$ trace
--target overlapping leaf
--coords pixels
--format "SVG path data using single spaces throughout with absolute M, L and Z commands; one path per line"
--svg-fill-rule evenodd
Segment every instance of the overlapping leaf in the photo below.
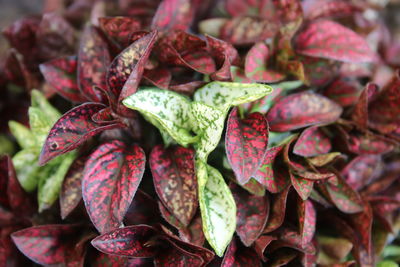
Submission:
M 258 256 L 255 251 L 251 248 L 245 247 L 239 242 L 235 239 L 233 239 L 230 244 L 227 251 L 224 256 L 222 264 L 219 266 L 223 267 L 244 266 L 250 266 L 259 267 L 261 266 L 261 262 Z
M 145 155 L 142 149 L 136 145 L 127 148 L 121 141 L 115 140 L 101 145 L 90 155 L 83 172 L 82 189 L 82 193 L 86 208 L 91 219 L 96 228 L 102 233 L 112 230 L 119 227 L 130 205 L 143 176 L 145 165 Z
M 316 227 L 316 211 L 314 207 L 314 206 L 310 200 L 302 201 L 304 200 L 299 200 L 299 205 L 298 203 L 297 208 L 299 227 L 299 232 L 302 238 L 302 242 L 303 246 L 310 242 L 313 239 Z
M 327 153 L 330 151 L 332 145 L 329 138 L 325 135 L 323 131 L 317 127 L 310 127 L 303 131 L 296 142 L 293 149 L 293 153 L 302 156 L 307 157 L 311 157 Z
M 113 41 L 117 44 L 124 47 L 128 45 L 130 40 L 131 34 L 136 31 L 139 31 L 141 27 L 141 22 L 135 18 L 129 17 L 105 17 L 99 19 L 99 25 L 103 32 Z
M 163 0 L 159 6 L 153 18 L 152 25 L 152 29 L 167 30 L 187 30 L 191 23 L 193 19 L 194 15 L 194 6 L 190 1 L 186 0 Z
M 266 226 L 263 233 L 267 233 L 271 232 L 275 230 L 281 226 L 284 220 L 286 211 L 287 198 L 291 187 L 287 187 L 285 190 L 277 194 L 274 194 L 271 199 L 272 202 L 271 207 L 269 218 L 270 218 L 267 222 Z

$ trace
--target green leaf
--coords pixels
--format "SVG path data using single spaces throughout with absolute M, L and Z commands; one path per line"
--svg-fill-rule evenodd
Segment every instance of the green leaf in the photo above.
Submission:
M 197 90 L 194 95 L 194 101 L 202 102 L 210 106 L 215 107 L 227 112 L 230 107 L 254 101 L 262 97 L 271 93 L 273 88 L 267 85 L 253 83 L 249 84 L 241 83 L 221 82 L 215 81 L 208 84 Z
M 175 141 L 183 146 L 185 146 L 196 141 L 196 137 L 191 135 L 190 130 L 189 117 L 190 101 L 187 97 L 171 91 L 158 89 L 144 89 L 146 90 L 141 90 L 134 94 L 123 100 L 123 104 L 129 108 L 139 111 L 148 121 L 158 128 L 161 132 L 166 131 Z
M 48 134 L 51 128 L 55 122 L 53 122 L 49 116 L 39 108 L 37 107 L 30 107 L 28 111 L 29 115 L 29 121 L 31 130 L 31 134 L 32 134 L 35 140 L 36 146 L 39 147 L 43 146 L 43 145 Z
M 50 121 L 52 126 L 61 116 L 60 112 L 51 105 L 40 91 L 36 90 L 32 90 L 31 95 L 31 106 L 39 109 L 48 117 L 48 121 Z
M 198 136 L 198 142 L 194 144 L 196 151 L 196 157 L 206 162 L 209 154 L 215 149 L 219 142 L 221 138 L 224 126 L 226 114 L 220 110 L 207 105 L 200 102 L 192 102 L 190 113 L 190 120 L 192 129 Z
M 34 148 L 25 149 L 17 153 L 13 158 L 13 162 L 17 175 L 18 180 L 25 191 L 30 192 L 36 189 L 38 181 L 38 175 L 41 174 L 39 165 L 38 164 L 38 160 L 39 150 Z
M 71 165 L 76 157 L 76 153 L 72 152 L 64 155 L 52 161 L 48 164 L 42 167 L 40 171 L 40 179 L 38 187 L 38 196 L 39 212 L 50 207 L 58 198 L 64 178 Z
M 199 200 L 203 225 L 203 231 L 209 243 L 219 257 L 223 256 L 225 250 L 231 240 L 236 228 L 236 206 L 233 197 L 220 172 L 203 161 L 197 160 L 196 164 L 197 170 L 197 175 L 199 187 Z
M 378 263 L 377 262 L 377 267 L 397 267 L 399 266 L 396 262 L 387 260 L 383 261 L 382 261 Z
M 8 123 L 10 131 L 12 134 L 16 139 L 18 143 L 21 147 L 26 149 L 27 148 L 38 147 L 37 142 L 36 144 L 36 139 L 29 129 L 27 127 L 20 123 L 15 121 L 9 121 L 9 123 Z

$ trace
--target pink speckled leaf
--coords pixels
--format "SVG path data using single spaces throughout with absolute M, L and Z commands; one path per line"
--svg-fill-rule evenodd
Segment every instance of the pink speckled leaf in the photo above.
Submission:
M 194 168 L 194 151 L 191 149 L 178 146 L 166 148 L 160 145 L 154 147 L 150 155 L 149 163 L 152 172 L 155 189 L 159 197 L 167 209 L 178 219 L 182 222 L 184 226 L 188 225 L 195 214 L 197 210 L 198 203 L 197 190 L 197 181 Z
M 226 252 L 222 262 L 221 267 L 243 267 L 247 266 L 262 267 L 260 259 L 257 254 L 253 249 L 248 247 L 244 247 L 240 242 L 233 238 Z
M 269 244 L 271 244 L 272 241 L 276 240 L 276 237 L 268 235 L 262 235 L 256 240 L 253 247 L 256 252 L 261 259 L 265 262 L 267 259 L 264 254 L 265 251 Z
M 321 87 L 330 83 L 339 72 L 341 64 L 340 62 L 326 59 L 306 56 L 300 56 L 299 54 L 298 58 L 302 65 L 306 81 L 312 86 L 316 86 Z
M 105 108 L 105 105 L 94 103 L 85 103 L 72 109 L 63 115 L 54 125 L 50 131 L 48 136 L 46 139 L 40 155 L 39 162 L 40 165 L 44 165 L 48 161 L 57 156 L 72 150 L 93 136 L 105 130 L 115 128 L 124 127 L 121 123 L 114 121 L 110 121 L 110 123 L 105 125 L 95 123 L 91 118 L 96 113 Z
M 119 227 L 130 205 L 143 176 L 145 165 L 145 155 L 143 151 L 139 146 L 135 145 L 128 147 L 120 141 L 116 140 L 100 145 L 90 156 L 83 171 L 82 188 L 83 199 L 88 213 L 93 223 L 99 232 L 104 233 Z
M 304 246 L 310 242 L 312 241 L 316 228 L 316 210 L 314 206 L 310 200 L 302 201 L 304 200 L 298 199 L 297 209 L 299 229 L 299 232 L 301 236 L 302 240 L 302 245 Z
M 155 266 L 175 267 L 196 266 L 205 266 L 204 261 L 200 255 L 186 251 L 173 242 L 167 239 L 163 240 L 159 240 L 161 242 L 169 244 L 168 247 L 163 249 L 158 252 L 156 258 L 155 256 L 154 262 Z
M 106 71 L 111 59 L 110 58 L 108 47 L 106 42 L 102 37 L 97 29 L 93 26 L 87 26 L 84 30 L 81 38 L 80 47 L 78 55 L 78 80 L 79 88 L 83 95 L 88 99 L 95 102 L 102 102 L 102 96 L 100 92 L 94 88 L 94 86 L 106 88 Z
M 271 199 L 272 201 L 269 219 L 263 232 L 263 233 L 267 233 L 271 232 L 275 230 L 281 226 L 284 220 L 286 211 L 287 198 L 291 187 L 287 187 L 285 190 L 279 193 L 272 195 Z
M 237 224 L 236 231 L 244 245 L 248 247 L 252 245 L 257 238 L 261 235 L 263 231 L 268 218 L 269 212 L 269 196 L 256 196 L 249 193 L 236 184 L 231 182 L 230 184 L 230 188 L 236 203 L 237 207 Z
M 143 224 L 152 225 L 161 221 L 160 215 L 157 209 L 157 203 L 154 199 L 144 192 L 138 189 L 124 218 L 124 222 L 125 226 Z
M 159 233 L 155 228 L 145 225 L 136 225 L 117 229 L 108 233 L 103 234 L 97 237 L 91 241 L 92 245 L 97 249 L 102 252 L 107 254 L 119 256 L 140 257 L 154 257 L 156 253 L 157 249 L 154 245 L 153 242 L 154 237 Z
M 79 229 L 74 225 L 43 225 L 39 226 L 35 226 L 15 232 L 11 235 L 12 239 L 20 251 L 30 259 L 38 264 L 45 265 L 61 264 L 66 262 L 67 257 L 72 253 L 74 248 L 70 243 L 65 241 L 75 237 L 79 233 Z
M 356 2 L 343 0 L 307 0 L 303 1 L 302 5 L 305 17 L 309 20 L 313 20 L 318 18 L 331 17 L 342 17 L 351 16 L 355 13 L 363 10 L 363 7 L 361 5 L 361 1 L 358 5 Z
M 361 155 L 366 154 L 373 154 L 377 155 L 384 154 L 391 152 L 396 147 L 396 143 L 394 141 L 384 137 L 384 136 L 374 134 L 370 132 L 371 133 L 364 134 L 360 133 L 356 133 L 348 135 L 347 142 L 346 144 L 348 149 L 353 153 Z
M 321 95 L 308 91 L 292 94 L 281 99 L 270 109 L 266 116 L 267 120 L 269 123 L 271 131 L 283 132 L 297 129 L 317 124 L 331 123 L 337 120 L 340 116 L 342 112 L 342 108 L 336 103 Z
M 130 17 L 104 17 L 99 19 L 99 25 L 102 30 L 112 41 L 121 46 L 124 47 L 128 46 L 132 33 L 141 30 L 141 23 L 138 19 Z
M 181 241 L 187 242 L 193 244 L 197 246 L 203 246 L 205 239 L 205 238 L 202 227 L 202 220 L 199 212 L 192 220 L 188 227 L 184 229 L 179 229 L 179 237 L 183 240 Z
M 340 77 L 335 80 L 324 90 L 323 94 L 343 107 L 351 106 L 356 103 L 362 90 L 360 82 L 355 79 L 344 77 Z
M 313 187 L 314 181 L 306 179 L 303 178 L 296 175 L 291 172 L 290 173 L 291 183 L 293 187 L 297 192 L 298 194 L 303 200 L 307 200 L 311 193 L 313 189 Z
M 379 89 L 378 85 L 377 85 L 373 83 L 368 83 L 365 87 L 365 88 L 362 92 L 355 106 L 351 116 L 352 119 L 359 128 L 364 130 L 367 129 L 368 125 L 368 105 L 370 100 L 377 94 Z
M 233 17 L 238 16 L 236 17 L 243 16 L 251 16 L 268 18 L 272 17 L 274 10 L 273 1 L 269 0 L 226 0 L 225 5 L 226 11 Z
M 261 113 L 255 113 L 249 114 L 246 118 L 242 119 L 239 118 L 237 108 L 234 108 L 230 114 L 228 120 L 225 141 L 225 146 L 228 160 L 240 184 L 246 184 L 257 171 L 262 163 L 268 146 L 268 123 Z
M 194 10 L 191 1 L 187 0 L 163 0 L 159 6 L 153 18 L 152 25 L 151 24 L 152 29 L 165 30 L 181 30 L 185 31 L 189 28 L 192 22 L 194 14 Z
M 76 77 L 77 67 L 77 61 L 75 56 L 71 56 L 69 57 L 63 57 L 52 60 L 39 65 L 40 70 L 46 81 L 49 84 L 63 97 L 73 102 L 85 102 L 86 99 L 81 93 L 78 86 Z
M 315 127 L 310 127 L 304 130 L 297 140 L 293 148 L 293 153 L 305 157 L 311 157 L 327 153 L 329 152 L 332 146 L 330 140 L 322 130 L 314 126 Z
M 271 69 L 267 69 L 268 61 L 271 56 L 271 52 L 269 50 L 268 46 L 263 42 L 259 42 L 254 45 L 249 51 L 246 56 L 245 63 L 245 72 L 246 76 L 258 82 L 262 82 L 269 83 L 277 82 L 285 78 L 285 75 L 281 73 Z
M 155 68 L 157 69 L 149 70 L 145 70 L 143 76 L 145 79 L 154 85 L 159 88 L 165 89 L 169 89 L 168 88 L 171 82 L 172 76 L 171 72 L 169 69 L 165 68 Z
M 299 33 L 295 41 L 296 51 L 300 54 L 313 57 L 317 57 L 355 63 L 369 62 L 374 61 L 376 56 L 369 46 L 365 39 L 349 29 L 335 22 L 328 20 L 319 20 L 310 23 Z

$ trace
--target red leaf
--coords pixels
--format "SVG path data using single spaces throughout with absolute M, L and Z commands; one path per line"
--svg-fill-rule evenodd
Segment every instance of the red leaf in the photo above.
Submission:
M 195 214 L 197 210 L 198 203 L 197 196 L 197 182 L 194 167 L 194 151 L 180 146 L 171 147 L 166 149 L 159 145 L 159 146 L 154 147 L 150 155 L 149 163 L 152 172 L 155 189 L 159 197 L 165 206 L 178 219 L 182 222 L 184 226 L 188 225 Z
M 339 77 L 324 90 L 323 94 L 343 107 L 351 106 L 356 103 L 362 90 L 360 83 L 356 80 L 343 77 Z
M 79 229 L 74 225 L 43 225 L 41 226 L 36 226 L 24 229 L 13 233 L 11 236 L 18 249 L 26 256 L 33 261 L 42 265 L 48 265 L 65 263 L 66 259 L 73 251 L 73 246 L 67 241 L 75 237 L 79 233 Z
M 202 220 L 199 212 L 192 220 L 192 221 L 188 227 L 184 229 L 179 229 L 179 235 L 181 239 L 185 242 L 193 244 L 197 246 L 203 246 L 205 239 L 205 238 L 202 227 Z
M 344 17 L 351 16 L 355 13 L 363 10 L 362 6 L 355 3 L 351 1 L 341 0 L 307 0 L 302 2 L 303 9 L 305 16 L 308 20 L 313 20 L 318 18 L 331 17 Z
M 251 248 L 245 247 L 238 242 L 235 238 L 233 238 L 225 254 L 221 267 L 234 267 L 244 266 L 242 267 L 248 266 L 261 267 L 262 265 L 260 259 L 255 251 Z
M 334 102 L 323 96 L 309 91 L 293 94 L 292 94 L 281 99 L 273 106 L 266 116 L 267 120 L 269 123 L 271 131 L 283 132 L 297 129 L 312 125 L 329 123 L 333 122 L 339 118 L 342 112 L 342 108 Z
M 316 228 L 316 211 L 311 201 L 309 200 L 304 201 L 299 199 L 298 202 L 297 206 L 297 210 L 299 222 L 299 232 L 302 238 L 302 245 L 304 246 L 312 241 Z
M 313 187 L 314 181 L 306 179 L 304 179 L 290 172 L 290 174 L 291 182 L 294 188 L 297 192 L 300 197 L 304 200 L 307 200 L 311 193 L 313 189 Z
M 91 241 L 91 244 L 97 249 L 102 252 L 107 254 L 119 256 L 140 257 L 154 257 L 156 253 L 157 249 L 154 245 L 154 237 L 159 233 L 156 229 L 150 226 L 144 225 L 137 225 L 117 229 L 108 233 L 100 235 Z
M 105 17 L 103 18 L 99 18 L 99 23 L 100 27 L 105 34 L 113 41 L 120 46 L 125 47 L 129 44 L 130 38 L 132 33 L 141 30 L 141 22 L 135 18 L 129 17 Z
M 159 5 L 155 15 L 154 15 L 151 27 L 152 29 L 167 30 L 181 30 L 185 31 L 189 28 L 192 22 L 194 14 L 194 10 L 190 0 L 163 0 L 160 5 Z
M 293 148 L 293 153 L 305 157 L 311 157 L 327 153 L 331 150 L 331 143 L 329 138 L 317 127 L 310 127 L 305 129 L 300 136 L 296 142 Z
M 120 100 L 134 93 L 136 90 L 141 78 L 144 69 L 144 65 L 147 60 L 151 50 L 155 42 L 157 36 L 157 32 L 153 32 L 146 35 L 134 42 L 120 53 L 112 62 L 107 73 L 107 82 L 109 89 L 114 96 L 119 96 L 119 100 Z
M 369 100 L 375 96 L 380 88 L 377 85 L 372 83 L 368 83 L 365 87 L 358 100 L 358 101 L 354 107 L 354 109 L 351 117 L 358 127 L 362 129 L 367 129 L 368 123 L 368 108 Z
M 298 56 L 298 58 L 302 64 L 302 71 L 304 71 L 305 79 L 310 85 L 315 86 L 321 87 L 328 84 L 339 72 L 341 64 L 340 62 L 336 61 L 319 58 L 304 56 Z
M 144 192 L 138 189 L 124 218 L 124 222 L 126 226 L 133 225 L 144 224 L 151 225 L 157 223 L 159 223 L 161 219 L 157 209 L 157 203 L 154 199 Z
M 270 83 L 277 82 L 285 78 L 285 75 L 276 71 L 267 68 L 268 62 L 271 55 L 268 46 L 263 42 L 259 42 L 254 45 L 249 51 L 246 56 L 245 66 L 245 70 L 246 76 L 258 82 L 263 82 Z
M 86 98 L 82 95 L 79 89 L 76 81 L 76 77 L 77 65 L 76 57 L 71 56 L 69 57 L 63 57 L 52 60 L 39 65 L 40 70 L 46 81 L 48 83 L 63 97 L 73 102 L 85 102 Z
M 128 148 L 120 141 L 116 140 L 100 145 L 90 156 L 83 171 L 82 190 L 82 194 L 87 211 L 93 223 L 99 232 L 103 233 L 119 227 L 130 205 L 143 176 L 145 165 L 145 155 L 142 149 L 136 145 Z
M 79 87 L 83 95 L 87 97 L 90 100 L 96 102 L 102 102 L 102 94 L 94 88 L 94 86 L 106 88 L 106 71 L 110 61 L 110 57 L 107 44 L 95 27 L 91 26 L 87 26 L 82 34 L 78 58 L 78 79 Z
M 298 35 L 295 42 L 296 44 L 296 51 L 300 54 L 313 57 L 317 57 L 355 63 L 371 62 L 375 60 L 376 56 L 374 52 L 370 49 L 366 40 L 351 30 L 335 22 L 327 20 L 318 20 L 307 25 Z
M 255 242 L 253 247 L 257 254 L 264 262 L 268 260 L 267 259 L 264 255 L 265 250 L 272 241 L 276 240 L 276 237 L 267 235 L 262 235 L 264 236 L 260 236 Z
M 267 233 L 271 232 L 275 230 L 281 226 L 283 222 L 285 217 L 286 207 L 287 197 L 291 187 L 287 187 L 285 190 L 277 194 L 272 195 L 272 202 L 270 212 L 269 219 L 263 232 L 263 233 Z
M 247 16 L 259 17 L 268 18 L 272 18 L 274 11 L 274 6 L 271 0 L 258 0 L 254 1 L 250 0 L 225 0 L 225 6 L 226 10 L 232 17 Z
M 395 147 L 395 143 L 391 140 L 384 137 L 385 136 L 376 135 L 372 133 L 363 134 L 357 133 L 353 133 L 355 134 L 348 135 L 347 142 L 347 146 L 350 151 L 356 154 L 362 155 L 365 154 L 373 154 L 377 155 L 384 154 L 391 152 Z
M 244 245 L 248 247 L 252 245 L 257 238 L 261 235 L 263 231 L 268 218 L 269 212 L 269 200 L 268 196 L 256 196 L 249 193 L 236 184 L 231 182 L 230 187 L 237 206 L 237 226 L 236 231 Z
M 249 115 L 244 119 L 240 119 L 237 115 L 238 111 L 235 107 L 229 115 L 225 140 L 225 144 L 228 160 L 240 184 L 244 184 L 248 182 L 252 176 L 256 173 L 263 161 L 267 150 L 268 142 L 268 123 L 261 113 L 253 113 Z
M 82 181 L 83 171 L 87 157 L 86 156 L 78 158 L 73 162 L 66 175 L 63 182 L 60 194 L 60 206 L 61 218 L 64 219 L 75 209 L 80 202 L 82 198 L 82 185 L 81 187 Z
M 70 151 L 74 149 L 93 136 L 107 129 L 118 128 L 124 126 L 118 122 L 112 121 L 107 125 L 101 125 L 94 122 L 91 118 L 94 114 L 105 108 L 105 106 L 101 104 L 91 103 L 85 103 L 72 109 L 66 113 L 55 123 L 50 131 L 48 136 L 46 139 L 39 158 L 39 164 L 43 165 L 50 160 L 55 157 Z
M 170 70 L 166 68 L 155 68 L 157 69 L 149 70 L 145 70 L 144 74 L 143 75 L 145 79 L 154 85 L 159 88 L 166 89 L 168 89 L 169 86 L 172 78 L 172 75 Z

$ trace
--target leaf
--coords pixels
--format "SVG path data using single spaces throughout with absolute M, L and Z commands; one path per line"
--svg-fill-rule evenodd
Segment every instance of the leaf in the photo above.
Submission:
M 192 136 L 190 132 L 189 116 L 190 108 L 190 100 L 186 97 L 171 91 L 156 89 L 147 89 L 145 90 L 141 90 L 125 99 L 122 103 L 127 107 L 139 111 L 149 121 L 158 128 L 161 132 L 165 131 L 178 143 L 183 146 L 185 146 L 196 141 L 196 137 Z
M 176 244 L 172 242 L 168 240 L 161 240 L 162 242 L 169 243 L 169 245 L 166 249 L 162 249 L 157 255 L 154 260 L 154 264 L 157 266 L 177 266 L 181 267 L 186 266 L 205 266 L 204 262 L 201 256 L 195 254 L 184 250 Z
M 107 254 L 119 256 L 140 257 L 154 257 L 157 250 L 152 243 L 153 243 L 153 238 L 159 233 L 153 227 L 145 225 L 136 225 L 117 229 L 108 233 L 100 235 L 91 241 L 91 244 L 97 249 L 102 252 Z
M 347 143 L 347 148 L 353 153 L 361 155 L 366 154 L 372 154 L 376 155 L 385 154 L 390 152 L 394 149 L 396 144 L 391 140 L 384 137 L 380 135 L 376 135 L 372 133 L 363 134 L 359 133 L 355 133 L 348 136 Z
M 40 178 L 38 186 L 38 196 L 39 212 L 50 207 L 57 199 L 59 195 L 64 178 L 69 168 L 75 159 L 75 155 L 72 151 L 71 153 L 66 154 L 59 158 L 57 160 L 42 168 L 48 168 L 52 170 L 48 172 L 48 176 L 43 175 Z
M 289 95 L 279 100 L 269 111 L 266 116 L 267 120 L 269 123 L 271 131 L 282 132 L 298 129 L 317 124 L 325 124 L 333 122 L 339 118 L 342 112 L 342 108 L 334 102 L 323 96 L 309 91 Z
M 236 107 L 232 111 L 229 116 L 225 141 L 225 146 L 228 160 L 240 184 L 246 184 L 259 168 L 262 163 L 267 151 L 268 143 L 268 123 L 261 113 L 254 113 L 250 114 L 245 118 L 241 120 L 238 116 L 238 111 Z
M 37 161 L 38 150 L 32 149 L 25 149 L 18 152 L 13 158 L 13 163 L 15 167 L 17 173 L 17 177 L 19 182 L 25 191 L 30 192 L 34 191 L 36 189 L 38 182 L 38 176 L 40 172 L 40 168 Z
M 311 193 L 313 189 L 313 187 L 314 181 L 302 178 L 290 172 L 290 175 L 291 183 L 298 194 L 303 200 L 307 200 Z
M 316 127 L 310 127 L 305 129 L 299 137 L 296 142 L 293 148 L 293 153 L 305 157 L 311 157 L 327 153 L 330 151 L 332 146 L 329 138 L 320 128 Z
M 179 236 L 182 241 L 187 242 L 193 244 L 197 246 L 203 246 L 205 239 L 205 237 L 202 228 L 202 221 L 200 213 L 197 214 L 193 219 L 190 225 L 185 229 L 179 229 Z
M 315 208 L 311 201 L 309 200 L 304 201 L 299 199 L 298 201 L 297 208 L 298 218 L 299 228 L 299 232 L 302 238 L 302 245 L 304 246 L 312 241 L 316 228 L 316 217 L 317 213 Z
M 268 61 L 271 56 L 268 46 L 263 42 L 259 42 L 254 45 L 249 51 L 246 56 L 245 63 L 245 72 L 246 76 L 258 82 L 277 82 L 284 79 L 285 75 L 271 69 L 267 69 Z
M 269 214 L 269 200 L 268 196 L 258 196 L 252 195 L 239 187 L 239 186 L 233 183 L 230 183 L 230 188 L 236 203 L 237 209 L 237 213 L 236 218 L 237 222 L 236 231 L 241 240 L 244 245 L 248 247 L 252 245 L 255 241 L 262 233 L 266 224 Z
M 102 30 L 109 38 L 118 45 L 125 47 L 129 45 L 130 38 L 132 33 L 141 30 L 141 23 L 138 19 L 130 17 L 120 17 L 107 17 L 99 18 L 99 25 Z
M 250 248 L 244 246 L 240 244 L 241 243 L 235 240 L 237 239 L 233 239 L 230 244 L 224 257 L 221 266 L 222 267 L 244 266 L 248 266 L 261 267 L 261 262 L 258 256 L 254 250 Z
M 326 59 L 313 57 L 303 56 L 297 56 L 300 63 L 301 61 L 302 66 L 305 76 L 305 78 L 311 86 L 316 86 L 321 87 L 329 84 L 335 76 L 339 75 L 340 67 L 342 63 L 340 62 Z
M 136 193 L 124 218 L 124 224 L 128 226 L 133 225 L 145 224 L 150 225 L 160 222 L 161 218 L 159 213 L 157 209 L 157 203 L 154 199 L 144 192 L 138 189 Z
M 359 4 L 342 0 L 321 0 L 323 1 L 317 0 L 307 0 L 302 3 L 305 16 L 310 20 L 313 20 L 318 18 L 331 17 L 345 17 L 354 15 L 354 13 L 362 11 L 363 7 Z
M 31 93 L 31 107 L 35 108 L 40 109 L 42 113 L 46 115 L 47 119 L 50 123 L 54 123 L 61 115 L 60 113 L 56 108 L 52 106 L 46 98 L 40 91 L 36 90 L 32 90 Z
M 351 30 L 335 22 L 327 20 L 319 20 L 310 23 L 299 33 L 295 41 L 296 51 L 300 54 L 313 57 L 317 57 L 331 59 L 346 62 L 357 63 L 361 63 L 375 61 L 376 56 L 372 50 L 370 49 L 366 40 Z
M 91 117 L 106 106 L 94 103 L 85 103 L 72 109 L 66 113 L 55 123 L 47 137 L 41 152 L 39 159 L 39 164 L 43 165 L 53 158 L 74 149 L 93 136 L 107 129 L 118 128 L 122 126 L 121 124 L 113 122 L 107 125 L 100 125 L 94 122 Z
M 265 262 L 267 259 L 264 255 L 264 253 L 269 244 L 271 244 L 272 241 L 276 240 L 276 237 L 267 235 L 261 235 L 255 242 L 253 247 L 258 256 Z
M 236 106 L 241 104 L 254 101 L 262 97 L 271 93 L 273 89 L 270 86 L 262 84 L 244 84 L 240 83 L 218 82 L 211 82 L 197 90 L 194 95 L 194 101 L 202 102 L 213 107 L 217 107 L 225 112 L 232 106 Z
M 15 121 L 9 121 L 8 123 L 11 134 L 13 135 L 22 149 L 27 149 L 39 146 L 36 142 L 36 139 L 29 129 L 27 127 L 20 123 Z
M 226 248 L 231 240 L 236 228 L 236 207 L 234 199 L 228 187 L 225 183 L 223 178 L 219 171 L 203 162 L 198 160 L 196 163 L 196 170 L 199 186 L 199 200 L 203 225 L 203 231 L 207 240 L 218 256 L 222 256 Z
M 250 193 L 257 196 L 264 196 L 265 194 L 265 190 L 264 186 L 255 179 L 253 178 L 252 178 L 245 184 L 241 186 Z
M 68 242 L 62 242 L 79 233 L 77 227 L 73 225 L 44 225 L 40 226 L 35 226 L 15 232 L 10 236 L 18 248 L 23 254 L 36 263 L 42 265 L 47 265 L 60 264 L 65 262 L 68 254 L 73 252 L 72 248 L 68 247 Z
M 188 30 L 192 22 L 194 15 L 194 10 L 193 6 L 189 0 L 163 0 L 158 7 L 153 19 L 151 27 L 152 29 L 167 30 Z
M 279 193 L 272 195 L 271 200 L 271 207 L 270 212 L 269 219 L 263 232 L 263 233 L 267 233 L 271 232 L 275 230 L 281 226 L 283 222 L 285 217 L 286 207 L 287 197 L 291 187 L 287 187 L 286 189 Z
M 138 85 L 138 80 L 136 85 L 132 79 L 140 78 L 143 72 L 145 63 L 153 46 L 158 32 L 152 32 L 135 41 L 128 47 L 122 51 L 119 55 L 115 57 L 108 69 L 107 76 L 107 84 L 109 89 L 115 97 L 120 96 L 120 100 L 136 92 Z
M 274 11 L 274 7 L 271 0 L 263 0 L 251 1 L 245 0 L 226 0 L 225 5 L 226 10 L 232 17 L 239 16 L 253 16 L 258 17 L 271 18 Z
M 170 70 L 166 68 L 155 68 L 157 69 L 149 70 L 145 70 L 143 76 L 145 79 L 155 86 L 162 89 L 168 89 L 171 82 L 172 76 L 172 75 Z
M 94 26 L 86 26 L 82 34 L 78 56 L 78 82 L 79 88 L 83 95 L 88 99 L 95 102 L 102 102 L 103 99 L 101 93 L 94 87 L 106 88 L 106 78 L 107 68 L 111 61 L 107 44 L 98 31 Z
M 354 108 L 351 118 L 360 129 L 367 129 L 368 125 L 368 108 L 369 100 L 370 100 L 378 93 L 379 89 L 378 85 L 377 85 L 373 83 L 368 83 L 365 87 L 360 96 Z
M 356 103 L 362 90 L 362 88 L 358 80 L 345 77 L 340 77 L 335 80 L 324 90 L 323 94 L 343 107 L 351 106 Z
M 82 190 L 82 195 L 86 208 L 91 220 L 101 234 L 119 227 L 130 205 L 143 176 L 145 165 L 145 155 L 142 149 L 136 145 L 128 148 L 120 141 L 116 140 L 100 145 L 90 156 L 83 171 Z
M 197 210 L 198 201 L 197 190 L 197 183 L 194 166 L 194 150 L 177 146 L 166 148 L 159 145 L 154 147 L 151 152 L 149 162 L 153 177 L 154 187 L 159 197 L 165 206 L 184 226 L 188 226 L 191 220 L 194 216 Z
M 73 55 L 68 57 L 63 57 L 57 58 L 39 65 L 40 70 L 46 81 L 49 84 L 56 90 L 56 92 L 66 99 L 75 102 L 85 102 L 86 99 L 81 93 L 78 86 L 76 77 L 77 67 L 77 59 Z
M 83 171 L 87 157 L 77 157 L 72 164 L 68 170 L 67 174 L 66 174 L 61 187 L 60 198 L 60 206 L 61 218 L 64 219 L 76 208 L 82 198 L 82 185 L 81 187 L 82 181 Z

